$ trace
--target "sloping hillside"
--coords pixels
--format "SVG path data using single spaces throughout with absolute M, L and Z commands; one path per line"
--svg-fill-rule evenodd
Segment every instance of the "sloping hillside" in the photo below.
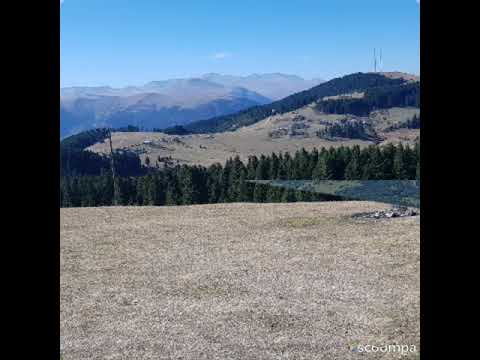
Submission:
M 416 82 L 420 81 L 420 76 L 397 71 L 394 71 L 390 72 L 381 72 L 379 73 L 389 78 L 396 79 L 401 79 L 405 80 L 409 82 Z
M 194 122 L 185 126 L 184 129 L 191 133 L 211 133 L 235 130 L 243 126 L 247 126 L 255 123 L 275 114 L 281 114 L 299 109 L 314 102 L 317 102 L 325 97 L 364 91 L 369 89 L 399 85 L 407 81 L 402 78 L 390 78 L 380 74 L 374 73 L 357 73 L 328 81 L 312 88 L 289 96 L 281 100 L 266 105 L 253 107 L 235 114 Z M 175 129 L 172 129 L 166 133 L 175 133 Z
M 161 133 L 151 133 L 139 132 L 125 133 L 119 132 L 113 133 L 112 139 L 114 148 L 134 151 L 139 154 L 143 162 L 148 157 L 153 166 L 161 158 L 159 165 L 163 165 L 163 161 L 170 161 L 174 163 L 210 165 L 216 162 L 223 163 L 229 158 L 239 155 L 242 160 L 247 160 L 248 156 L 283 152 L 287 151 L 292 153 L 303 147 L 308 150 L 324 147 L 348 145 L 357 145 L 366 146 L 374 143 L 372 139 L 338 138 L 330 139 L 318 137 L 317 133 L 331 124 L 337 124 L 350 121 L 360 122 L 364 121 L 371 125 L 379 137 L 383 139 L 381 143 L 395 143 L 402 142 L 411 145 L 420 134 L 420 130 L 416 129 L 400 128 L 393 131 L 385 131 L 389 127 L 395 124 L 401 124 L 419 113 L 419 108 L 392 108 L 372 112 L 369 117 L 359 117 L 342 114 L 326 114 L 316 110 L 316 104 L 311 104 L 295 111 L 274 115 L 252 125 L 243 127 L 235 131 L 210 134 L 172 135 Z M 107 142 L 101 142 L 89 147 L 93 152 L 108 153 L 109 149 Z
M 223 163 L 229 158 L 238 155 L 243 160 L 247 160 L 248 156 L 284 152 L 292 153 L 302 148 L 309 150 L 313 148 L 395 143 L 413 144 L 420 134 L 420 82 L 407 80 L 404 75 L 396 73 L 387 77 L 380 74 L 363 74 L 359 73 L 332 80 L 309 90 L 291 96 L 263 107 L 255 107 L 230 116 L 212 119 L 174 128 L 160 133 L 139 132 L 135 133 L 114 133 L 113 144 L 116 149 L 129 150 L 139 154 L 145 164 L 147 156 L 151 165 L 178 164 L 192 164 L 210 165 L 216 162 Z M 88 148 L 94 152 L 105 153 L 110 151 L 106 143 L 98 143 Z M 306 100 L 313 100 L 304 105 Z
M 385 209 L 383 204 L 352 202 L 285 204 L 227 204 L 172 207 L 118 207 L 61 209 L 60 248 L 60 347 L 64 359 L 159 359 L 159 354 L 166 359 L 318 359 L 359 359 L 359 353 L 353 350 L 359 345 L 407 344 L 416 346 L 417 352 L 378 354 L 389 358 L 418 359 L 420 349 L 419 298 L 419 217 L 373 220 L 351 218 L 353 214 Z

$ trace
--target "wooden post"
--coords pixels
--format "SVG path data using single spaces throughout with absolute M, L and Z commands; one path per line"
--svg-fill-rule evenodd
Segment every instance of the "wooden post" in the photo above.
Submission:
M 113 186 L 113 205 L 117 206 L 118 204 L 119 206 L 119 190 L 116 176 L 114 158 L 114 157 L 111 134 L 111 129 L 108 129 L 108 133 L 110 149 L 111 159 L 111 167 Z

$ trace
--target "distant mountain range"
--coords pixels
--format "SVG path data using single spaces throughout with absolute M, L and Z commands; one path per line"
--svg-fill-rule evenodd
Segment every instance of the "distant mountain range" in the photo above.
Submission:
M 214 73 L 204 74 L 202 78 L 225 86 L 234 87 L 243 87 L 267 97 L 272 100 L 278 100 L 297 92 L 308 89 L 325 81 L 317 78 L 311 80 L 307 80 L 295 75 L 288 75 L 280 73 L 262 74 L 254 74 L 244 77 L 218 74 Z
M 230 115 L 213 118 L 157 131 L 141 131 L 132 127 L 125 129 L 116 128 L 112 137 L 112 148 L 122 150 L 121 164 L 135 164 L 132 153 L 138 155 L 145 165 L 147 157 L 153 166 L 182 164 L 210 166 L 215 163 L 222 163 L 237 155 L 246 162 L 249 156 L 285 152 L 292 154 L 303 148 L 309 150 L 342 146 L 382 144 L 383 145 L 400 143 L 414 145 L 420 135 L 420 80 L 418 76 L 396 72 L 386 73 L 357 73 L 336 78 L 304 91 L 299 92 L 268 104 L 255 106 Z M 104 141 L 108 133 L 106 129 L 96 129 L 75 134 L 62 140 L 64 161 L 78 155 L 79 162 L 86 163 L 85 157 L 94 155 L 80 153 L 84 149 L 103 154 L 110 152 L 109 143 Z M 102 160 L 108 165 L 108 160 Z
M 243 77 L 210 73 L 197 78 L 177 79 L 150 82 L 142 86 L 132 86 L 121 88 L 103 87 L 78 87 L 60 88 L 60 106 L 61 138 L 88 129 L 99 127 L 119 127 L 133 125 L 148 129 L 162 129 L 177 125 L 184 125 L 196 121 L 231 114 L 255 106 L 266 104 L 302 90 L 308 89 L 323 82 L 321 79 L 306 80 L 294 75 L 276 74 L 255 74 Z
M 236 130 L 241 127 L 250 125 L 260 121 L 272 115 L 290 112 L 316 102 L 321 102 L 324 98 L 335 97 L 344 94 L 368 92 L 368 100 L 358 99 L 352 99 L 348 102 L 366 109 L 370 107 L 371 98 L 383 97 L 388 98 L 393 90 L 388 87 L 392 87 L 398 92 L 404 91 L 400 85 L 410 84 L 413 88 L 407 88 L 406 91 L 412 91 L 414 99 L 419 90 L 419 77 L 409 74 L 397 72 L 388 73 L 356 73 L 333 79 L 303 91 L 297 92 L 282 99 L 267 104 L 255 106 L 238 112 L 189 123 L 184 126 L 178 126 L 166 129 L 165 132 L 169 134 L 177 134 L 212 133 Z M 385 108 L 400 105 L 391 103 L 381 105 Z

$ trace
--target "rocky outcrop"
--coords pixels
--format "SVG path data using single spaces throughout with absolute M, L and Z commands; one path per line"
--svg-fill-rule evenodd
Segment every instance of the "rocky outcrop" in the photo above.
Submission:
M 386 219 L 402 217 L 415 216 L 420 215 L 420 210 L 406 207 L 397 207 L 388 210 L 371 212 L 367 213 L 361 213 L 353 215 L 354 218 L 359 218 L 380 219 Z

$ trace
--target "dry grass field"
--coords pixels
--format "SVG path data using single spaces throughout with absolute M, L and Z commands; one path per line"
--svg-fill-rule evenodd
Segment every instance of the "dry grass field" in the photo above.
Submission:
M 325 202 L 282 204 L 224 204 L 175 207 L 118 207 L 61 209 L 61 345 L 63 359 L 182 359 L 186 360 L 243 359 L 417 359 L 419 354 L 381 353 L 358 354 L 350 349 L 357 344 L 385 345 L 394 344 L 419 345 L 419 217 L 376 220 L 351 218 L 354 213 L 385 209 L 386 205 L 368 202 Z
M 323 122 L 335 122 L 348 116 L 344 115 L 326 114 L 316 111 L 312 105 L 284 114 L 271 116 L 259 122 L 249 126 L 243 127 L 231 132 L 177 136 L 149 132 L 127 133 L 115 132 L 112 137 L 113 146 L 117 149 L 125 149 L 143 152 L 139 155 L 143 162 L 148 155 L 153 166 L 158 157 L 170 157 L 180 164 L 199 165 L 208 166 L 216 162 L 224 164 L 227 159 L 238 155 L 242 160 L 246 161 L 250 155 L 268 154 L 288 151 L 292 154 L 303 147 L 310 152 L 314 148 L 348 146 L 358 145 L 363 146 L 372 145 L 371 141 L 345 139 L 333 141 L 322 139 L 315 135 L 316 131 L 324 128 Z M 392 108 L 373 112 L 369 119 L 382 136 L 386 138 L 386 142 L 396 143 L 400 142 L 413 144 L 415 139 L 420 134 L 419 130 L 404 129 L 400 132 L 382 133 L 383 129 L 389 126 L 406 120 L 419 113 L 419 108 Z M 286 132 L 294 125 L 301 125 L 305 136 L 290 136 L 286 134 L 273 138 L 269 134 Z M 101 153 L 108 153 L 110 149 L 108 142 L 95 144 L 87 149 Z M 143 142 L 150 141 L 149 145 Z

